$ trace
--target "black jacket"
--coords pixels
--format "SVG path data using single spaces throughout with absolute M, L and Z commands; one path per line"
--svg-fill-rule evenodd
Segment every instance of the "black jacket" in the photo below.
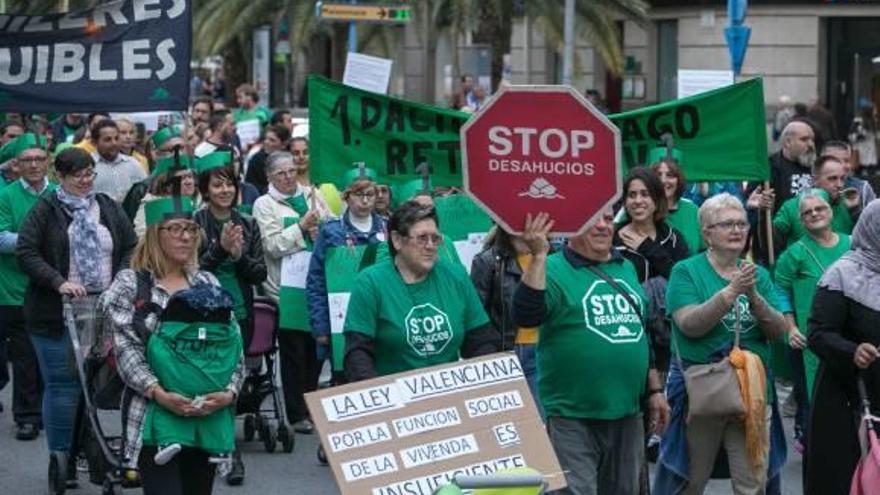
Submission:
M 70 251 L 68 231 L 72 219 L 54 193 L 41 198 L 26 216 L 19 231 L 16 252 L 20 268 L 30 278 L 25 295 L 23 312 L 28 331 L 43 336 L 58 336 L 63 332 L 62 299 L 57 289 L 68 279 Z M 98 193 L 95 197 L 100 209 L 100 223 L 108 229 L 113 240 L 112 267 L 113 277 L 121 270 L 128 267 L 131 254 L 137 241 L 132 225 L 121 208 L 108 196 Z
M 644 284 L 649 278 L 660 276 L 668 279 L 672 268 L 675 263 L 688 257 L 689 248 L 681 233 L 675 229 L 670 227 L 664 222 L 659 222 L 656 227 L 656 239 L 645 239 L 635 251 L 625 245 L 619 235 L 619 229 L 622 225 L 616 229 L 613 239 L 613 246 L 620 254 L 634 265 L 640 283 Z
M 478 254 L 473 260 L 470 275 L 484 308 L 490 319 L 491 324 L 501 334 L 503 350 L 512 350 L 518 327 L 512 322 L 511 309 L 513 294 L 523 275 L 514 253 L 496 246 L 492 246 Z
M 241 258 L 236 262 L 236 274 L 240 289 L 244 297 L 246 307 L 249 315 L 253 314 L 253 286 L 261 284 L 267 278 L 267 270 L 265 262 L 260 232 L 257 223 L 252 217 L 243 215 L 234 209 L 231 213 L 231 221 L 237 225 L 242 225 L 244 241 Z M 201 269 L 210 272 L 215 273 L 221 264 L 229 259 L 228 253 L 221 247 L 220 240 L 222 229 L 222 224 L 216 220 L 206 206 L 195 213 L 194 219 L 202 229 L 202 240 L 199 250 L 199 264 Z
M 268 155 L 263 149 L 254 154 L 249 163 L 245 179 L 245 182 L 252 184 L 260 191 L 260 194 L 266 194 L 268 190 L 268 178 L 266 170 Z

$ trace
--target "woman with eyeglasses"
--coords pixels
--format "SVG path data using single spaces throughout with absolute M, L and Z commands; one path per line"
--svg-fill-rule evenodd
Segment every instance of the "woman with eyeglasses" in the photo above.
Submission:
M 293 155 L 285 151 L 276 151 L 267 158 L 266 171 L 269 182 L 267 193 L 256 200 L 253 209 L 253 216 L 259 225 L 267 270 L 267 278 L 263 285 L 266 295 L 279 304 L 279 343 L 281 379 L 288 421 L 296 433 L 311 434 L 314 430 L 303 395 L 317 389 L 320 371 L 317 355 L 317 346 L 310 327 L 306 299 L 306 281 L 312 250 L 321 222 L 332 218 L 327 205 L 315 188 L 305 187 L 298 181 L 299 172 Z
M 123 466 L 139 469 L 145 494 L 211 494 L 216 465 L 211 460 L 212 453 L 230 453 L 234 448 L 234 403 L 244 377 L 244 361 L 239 330 L 234 320 L 232 300 L 214 275 L 197 267 L 201 228 L 192 219 L 193 208 L 189 198 L 177 196 L 155 199 L 146 204 L 147 231 L 133 252 L 130 268 L 119 272 L 102 298 L 102 306 L 111 326 L 118 373 L 126 385 L 122 402 L 128 406 L 123 408 Z M 176 345 L 187 341 L 177 338 L 193 327 L 198 328 L 198 339 L 204 346 Z M 205 359 L 211 359 L 211 366 L 202 365 Z M 207 351 L 211 357 L 199 356 Z M 190 343 L 196 338 L 189 334 Z
M 450 362 L 494 352 L 500 349 L 500 336 L 491 325 L 473 284 L 462 266 L 438 259 L 438 249 L 442 241 L 436 211 L 409 200 L 394 211 L 389 224 L 389 248 L 391 257 L 364 270 L 358 277 L 352 292 L 343 329 L 346 341 L 344 363 L 346 379 L 354 381 Z
M 337 315 L 344 314 L 346 307 L 338 297 L 334 297 L 332 309 L 327 295 L 351 292 L 355 277 L 360 269 L 375 259 L 375 253 L 379 243 L 386 240 L 386 221 L 375 212 L 377 197 L 376 173 L 371 168 L 349 170 L 345 178 L 347 186 L 341 195 L 347 207 L 341 218 L 329 221 L 322 225 L 315 243 L 306 284 L 306 292 L 311 328 L 318 344 L 323 349 L 330 350 L 335 383 L 341 381 L 343 341 L 332 332 L 334 322 L 339 320 Z
M 807 423 L 806 417 L 819 362 L 815 354 L 806 348 L 808 331 L 807 323 L 817 285 L 825 271 L 850 248 L 850 236 L 834 231 L 832 227 L 834 213 L 831 208 L 828 193 L 821 189 L 813 189 L 798 197 L 800 221 L 806 231 L 805 235 L 789 246 L 780 256 L 775 267 L 775 280 L 777 285 L 791 300 L 795 313 L 786 313 L 788 342 L 792 349 L 796 351 L 799 358 L 802 353 L 803 368 L 806 381 L 804 385 L 807 396 L 804 404 L 798 403 L 798 414 L 795 431 L 796 449 L 803 451 L 803 429 Z
M 92 191 L 96 175 L 93 159 L 86 151 L 76 148 L 68 148 L 55 157 L 55 167 L 60 183 L 56 191 L 41 198 L 25 219 L 18 236 L 17 255 L 22 271 L 30 278 L 24 300 L 24 314 L 27 328 L 37 356 L 44 385 L 43 404 L 43 419 L 50 451 L 68 452 L 70 448 L 74 419 L 80 388 L 71 359 L 72 345 L 63 321 L 62 296 L 74 297 L 74 303 L 86 305 L 109 287 L 114 276 L 127 266 L 136 242 L 136 237 L 129 221 L 121 207 L 107 195 Z M 67 472 L 75 481 L 76 469 Z
M 667 385 L 667 393 L 672 412 L 670 426 L 661 441 L 658 473 L 654 493 L 701 494 L 712 473 L 716 455 L 721 448 L 726 451 L 734 493 L 741 494 L 764 494 L 769 474 L 771 479 L 781 466 L 778 445 L 770 443 L 771 408 L 773 388 L 768 372 L 770 361 L 770 341 L 780 338 L 786 329 L 786 322 L 779 310 L 778 293 L 766 269 L 740 259 L 746 244 L 749 226 L 743 206 L 733 195 L 723 193 L 709 199 L 699 208 L 699 220 L 707 251 L 679 262 L 673 267 L 667 287 L 666 312 L 672 319 L 673 354 Z M 683 371 L 692 366 L 720 361 L 729 355 L 738 328 L 742 358 L 748 362 L 748 395 L 743 398 L 746 405 L 746 415 L 688 417 L 688 400 Z M 670 478 L 677 478 L 670 486 L 687 486 L 682 492 L 669 490 Z M 685 473 L 687 478 L 682 479 L 676 473 Z

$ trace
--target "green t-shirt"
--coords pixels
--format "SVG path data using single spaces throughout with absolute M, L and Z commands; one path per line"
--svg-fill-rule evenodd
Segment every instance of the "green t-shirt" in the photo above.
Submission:
M 784 238 L 786 246 L 792 245 L 795 242 L 805 236 L 807 232 L 800 218 L 799 204 L 800 196 L 786 200 L 773 218 L 773 226 L 780 235 Z M 831 206 L 833 214 L 831 225 L 832 230 L 838 233 L 851 234 L 855 224 L 849 211 L 846 207 L 843 201 L 839 201 Z
M 261 126 L 267 125 L 271 118 L 271 112 L 264 107 L 257 106 L 250 110 L 246 110 L 242 108 L 238 108 L 233 111 L 233 121 L 236 123 L 252 120 L 258 120 Z
M 365 269 L 358 277 L 351 295 L 344 325 L 344 332 L 359 332 L 374 339 L 375 351 L 375 368 L 380 375 L 384 375 L 458 361 L 466 332 L 486 325 L 489 321 L 474 287 L 463 267 L 445 262 L 441 258 L 423 281 L 407 285 L 390 259 Z
M 547 284 L 545 293 L 546 317 L 541 327 L 537 346 L 538 386 L 541 402 L 548 416 L 601 419 L 617 419 L 636 414 L 640 408 L 640 398 L 644 392 L 649 364 L 648 340 L 639 315 L 645 313 L 646 299 L 633 266 L 626 260 L 615 260 L 596 266 L 626 290 L 640 308 L 634 309 L 620 293 L 586 267 L 574 268 L 561 252 L 550 256 L 547 262 Z
M 817 284 L 827 268 L 843 255 L 850 247 L 850 236 L 838 233 L 839 239 L 834 247 L 824 247 L 815 242 L 808 234 L 788 247 L 780 256 L 776 264 L 774 273 L 777 286 L 792 296 L 796 323 L 801 333 L 808 335 L 808 321 Z M 816 373 L 818 369 L 818 359 L 810 350 L 805 350 L 804 354 L 808 391 L 811 395 Z
M 667 314 L 671 317 L 677 310 L 687 306 L 702 304 L 728 285 L 729 281 L 721 277 L 710 264 L 705 252 L 679 262 L 673 268 L 667 286 L 666 302 L 667 306 Z M 683 360 L 695 363 L 708 363 L 710 355 L 734 341 L 736 313 L 732 306 L 730 310 L 704 337 L 691 338 L 684 335 L 672 318 L 673 343 Z M 751 313 L 747 296 L 741 294 L 737 300 L 741 314 L 741 330 L 740 341 L 741 347 L 757 354 L 762 360 L 765 368 L 770 366 L 770 344 Z M 772 308 L 780 309 L 777 290 L 767 270 L 758 265 L 756 290 Z
M 26 189 L 20 180 L 15 180 L 0 191 L 0 232 L 18 232 L 25 217 L 38 200 L 39 196 Z M 23 304 L 24 295 L 29 278 L 20 269 L 15 253 L 0 253 L 0 305 L 19 306 Z M 56 185 L 50 182 L 41 194 L 44 195 L 55 190 Z
M 704 249 L 698 214 L 699 207 L 691 201 L 682 197 L 678 202 L 676 210 L 670 212 L 665 220 L 667 224 L 680 232 L 687 243 L 690 256 Z

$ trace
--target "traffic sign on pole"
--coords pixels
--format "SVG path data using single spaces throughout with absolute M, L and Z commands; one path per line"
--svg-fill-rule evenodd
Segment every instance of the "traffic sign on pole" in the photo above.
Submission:
M 464 188 L 491 217 L 508 231 L 519 235 L 522 231 L 527 213 L 547 212 L 555 222 L 554 235 L 573 235 L 584 231 L 605 207 L 612 205 L 621 196 L 621 138 L 617 127 L 575 90 L 567 86 L 511 86 L 504 89 L 461 129 L 462 156 Z
M 408 23 L 411 18 L 411 7 L 404 5 L 373 5 L 326 3 L 320 2 L 316 5 L 317 15 L 322 20 L 345 22 L 399 23 Z

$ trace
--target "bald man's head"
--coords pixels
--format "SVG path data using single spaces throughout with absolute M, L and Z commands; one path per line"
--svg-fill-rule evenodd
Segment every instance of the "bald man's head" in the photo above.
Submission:
M 800 121 L 792 121 L 783 130 L 781 137 L 782 153 L 786 159 L 797 162 L 804 167 L 811 167 L 816 158 L 814 139 L 814 133 L 812 127 L 807 123 Z

